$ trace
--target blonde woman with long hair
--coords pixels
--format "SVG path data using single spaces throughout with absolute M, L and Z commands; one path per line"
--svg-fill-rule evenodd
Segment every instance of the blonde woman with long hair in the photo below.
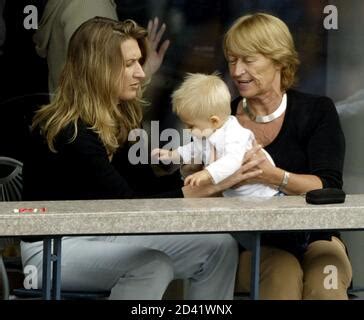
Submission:
M 128 132 L 139 127 L 142 119 L 142 86 L 145 79 L 143 65 L 148 55 L 147 32 L 131 20 L 120 22 L 109 19 L 96 17 L 82 24 L 73 35 L 70 41 L 67 58 L 55 96 L 51 103 L 41 108 L 34 118 L 31 151 L 24 164 L 24 196 L 26 200 L 113 199 L 144 197 L 177 197 L 206 196 L 222 190 L 246 177 L 239 173 L 230 181 L 230 185 L 212 186 L 199 190 L 183 187 L 157 194 L 142 191 L 144 183 L 127 178 L 130 166 L 127 162 Z M 228 234 L 208 235 L 81 237 L 64 237 L 62 244 L 62 289 L 67 290 L 111 290 L 110 299 L 160 299 L 172 278 L 188 278 L 191 286 L 186 294 L 187 299 L 232 299 L 238 253 L 235 241 Z M 23 265 L 36 265 L 41 280 L 42 262 L 42 242 L 37 238 L 21 243 Z

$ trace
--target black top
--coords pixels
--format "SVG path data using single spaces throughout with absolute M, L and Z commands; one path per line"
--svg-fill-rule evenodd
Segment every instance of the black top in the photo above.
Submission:
M 270 144 L 265 147 L 266 151 L 272 156 L 276 166 L 287 171 L 299 174 L 310 174 L 318 176 L 321 180 L 324 187 L 342 188 L 343 183 L 342 178 L 343 167 L 345 151 L 345 141 L 336 109 L 332 100 L 326 97 L 307 94 L 292 90 L 287 90 L 287 107 L 282 127 L 278 135 Z M 294 253 L 301 253 L 309 242 L 319 239 L 328 239 L 333 233 L 316 232 L 311 234 L 305 233 L 288 233 L 270 234 L 262 238 L 263 243 L 277 246 L 288 250 Z M 242 98 L 240 97 L 232 101 L 232 113 L 236 114 L 238 104 Z
M 73 142 L 69 142 L 74 132 L 73 126 L 69 126 L 59 133 L 55 146 L 57 154 L 50 151 L 43 136 L 36 129 L 32 135 L 29 151 L 24 162 L 23 172 L 24 186 L 24 200 L 76 200 L 99 199 L 108 199 L 164 197 L 164 198 L 183 197 L 181 180 L 178 174 L 157 178 L 149 165 L 131 165 L 128 160 L 128 146 L 119 149 L 115 155 L 111 164 L 108 158 L 106 149 L 96 133 L 80 122 L 78 126 L 78 133 L 76 138 Z

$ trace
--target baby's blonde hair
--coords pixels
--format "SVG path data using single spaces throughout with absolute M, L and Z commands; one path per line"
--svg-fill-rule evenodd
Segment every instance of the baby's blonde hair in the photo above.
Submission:
M 220 77 L 216 73 L 209 75 L 198 73 L 188 73 L 180 87 L 172 94 L 172 100 L 173 110 L 178 116 L 182 116 L 190 118 L 208 119 L 212 116 L 218 116 L 225 120 L 231 113 L 231 106 L 230 108 L 231 96 L 228 87 Z

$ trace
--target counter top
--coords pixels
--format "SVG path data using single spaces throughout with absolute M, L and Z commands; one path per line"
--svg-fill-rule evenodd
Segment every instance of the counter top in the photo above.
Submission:
M 165 233 L 255 231 L 310 230 L 356 230 L 364 229 L 364 195 L 348 195 L 344 204 L 312 205 L 306 203 L 304 196 L 288 196 L 268 198 L 210 198 L 188 199 L 149 199 L 115 200 L 70 201 L 18 202 L 0 202 L 0 236 L 50 235 L 122 234 Z

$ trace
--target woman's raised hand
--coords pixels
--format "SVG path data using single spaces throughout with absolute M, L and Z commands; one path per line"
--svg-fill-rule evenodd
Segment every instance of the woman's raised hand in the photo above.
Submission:
M 165 54 L 169 46 L 170 42 L 169 40 L 164 40 L 160 47 L 159 46 L 160 41 L 166 29 L 166 25 L 163 23 L 159 29 L 159 20 L 157 16 L 153 20 L 149 20 L 147 29 L 148 31 L 148 35 L 147 39 L 149 44 L 150 51 L 146 59 L 144 66 L 144 71 L 149 79 L 160 67 L 164 59 Z

